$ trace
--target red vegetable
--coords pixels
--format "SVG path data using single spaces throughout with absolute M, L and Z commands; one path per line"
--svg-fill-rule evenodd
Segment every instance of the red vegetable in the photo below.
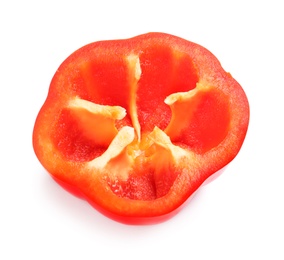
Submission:
M 48 172 L 61 184 L 84 198 L 99 210 L 113 219 L 126 223 L 151 223 L 161 221 L 173 215 L 202 184 L 206 179 L 229 163 L 239 152 L 245 137 L 249 120 L 249 105 L 244 91 L 229 73 L 225 72 L 216 58 L 207 50 L 199 45 L 171 35 L 160 33 L 150 33 L 129 39 L 95 42 L 81 48 L 69 56 L 60 66 L 53 77 L 47 98 L 39 113 L 34 126 L 33 139 L 34 150 L 39 160 Z

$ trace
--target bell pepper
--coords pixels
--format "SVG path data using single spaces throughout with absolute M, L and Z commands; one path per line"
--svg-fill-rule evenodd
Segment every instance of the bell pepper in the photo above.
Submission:
M 223 168 L 233 160 L 240 150 L 246 135 L 249 121 L 249 104 L 245 93 L 241 86 L 229 73 L 225 72 L 217 58 L 205 48 L 197 44 L 175 36 L 163 33 L 148 33 L 128 39 L 102 41 L 91 43 L 79 49 L 69 56 L 59 67 L 52 79 L 47 97 L 37 116 L 33 132 L 33 145 L 36 156 L 43 166 L 57 182 L 70 191 L 86 200 L 99 211 L 114 220 L 129 224 L 144 224 L 161 222 L 175 215 L 187 201 L 209 177 Z

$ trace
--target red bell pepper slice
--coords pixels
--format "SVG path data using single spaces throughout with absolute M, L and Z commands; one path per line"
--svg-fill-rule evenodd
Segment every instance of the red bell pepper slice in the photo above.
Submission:
M 211 176 L 230 162 L 238 153 L 243 143 L 249 123 L 249 104 L 243 89 L 231 75 L 223 70 L 218 60 L 204 47 L 175 36 L 161 33 L 149 33 L 129 39 L 95 42 L 81 48 L 69 56 L 60 66 L 53 77 L 47 98 L 38 115 L 34 126 L 33 139 L 34 150 L 39 160 L 48 172 L 61 184 L 75 191 L 106 215 L 124 223 L 150 223 L 162 221 L 175 214 L 189 197 Z

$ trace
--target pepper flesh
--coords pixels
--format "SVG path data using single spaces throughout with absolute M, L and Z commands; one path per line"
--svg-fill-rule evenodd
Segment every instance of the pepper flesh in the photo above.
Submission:
M 202 184 L 206 179 L 229 163 L 239 152 L 247 131 L 249 119 L 249 107 L 247 98 L 242 88 L 230 74 L 224 71 L 216 57 L 203 47 L 178 37 L 162 33 L 149 33 L 129 39 L 95 42 L 81 48 L 69 56 L 61 65 L 53 77 L 47 98 L 40 111 L 35 123 L 33 135 L 33 146 L 38 159 L 50 174 L 61 184 L 74 190 L 102 212 L 112 218 L 125 223 L 153 223 L 166 219 L 176 213 L 184 203 Z

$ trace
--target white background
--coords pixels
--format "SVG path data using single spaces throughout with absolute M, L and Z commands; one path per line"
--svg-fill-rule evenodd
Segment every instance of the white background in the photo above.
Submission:
M 103 0 L 97 1 L 63 1 L 1 0 L 0 7 L 0 139 L 1 159 L 0 214 L 0 259 L 140 259 L 274 259 L 284 259 L 284 188 L 283 182 L 284 140 L 283 136 L 284 106 L 283 86 L 284 64 L 284 11 L 282 0 L 256 1 L 245 0 L 153 1 L 114 1 Z M 35 118 L 46 97 L 50 81 L 58 66 L 68 55 L 85 44 L 99 40 L 126 38 L 151 31 L 167 32 L 200 44 L 215 54 L 222 64 L 244 88 L 250 102 L 251 118 L 247 137 L 240 153 L 217 180 L 201 188 L 195 197 L 176 217 L 162 224 L 149 226 L 129 226 L 117 223 L 101 215 L 86 203 L 63 190 L 47 174 L 34 155 L 31 138 Z

